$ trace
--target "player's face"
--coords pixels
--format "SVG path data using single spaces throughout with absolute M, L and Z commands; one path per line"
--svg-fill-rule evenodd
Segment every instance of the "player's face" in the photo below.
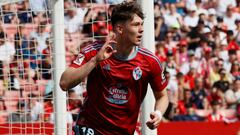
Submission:
M 126 41 L 126 43 L 129 43 L 134 45 L 138 45 L 142 42 L 141 41 L 143 34 L 143 21 L 139 16 L 135 14 L 132 20 L 127 21 L 123 27 L 123 37 Z

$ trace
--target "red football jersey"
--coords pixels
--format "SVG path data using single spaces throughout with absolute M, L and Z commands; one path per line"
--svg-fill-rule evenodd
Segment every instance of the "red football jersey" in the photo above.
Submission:
M 127 59 L 122 59 L 115 56 L 114 55 L 107 59 L 101 62 L 92 70 L 88 76 L 87 85 L 87 96 L 84 104 L 81 110 L 80 114 L 80 118 L 78 122 L 79 125 L 84 125 L 92 128 L 96 130 L 100 133 L 106 135 L 132 135 L 135 129 L 139 112 L 140 106 L 146 94 L 149 82 L 154 92 L 155 91 L 162 91 L 166 87 L 167 83 L 159 60 L 154 54 L 149 51 L 145 49 L 137 46 L 133 55 Z M 80 53 L 76 59 L 70 66 L 77 68 L 84 64 L 97 54 L 98 51 L 103 45 L 96 42 L 93 44 L 88 46 Z

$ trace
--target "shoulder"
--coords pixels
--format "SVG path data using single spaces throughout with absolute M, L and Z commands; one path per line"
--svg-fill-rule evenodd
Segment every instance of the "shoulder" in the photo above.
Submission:
M 153 60 L 160 63 L 160 61 L 158 57 L 152 52 L 145 48 L 139 47 L 138 52 L 145 57 L 147 57 L 148 60 Z
M 94 42 L 93 42 L 89 44 L 83 48 L 82 47 L 81 52 L 85 54 L 93 51 L 99 51 L 102 46 L 103 46 L 104 42 L 100 41 L 96 41 Z
M 11 48 L 14 48 L 14 44 L 10 42 L 5 42 L 5 46 L 7 46 Z
M 153 64 L 155 64 L 159 65 L 159 66 L 162 70 L 162 66 L 160 61 L 158 57 L 152 52 L 145 48 L 139 47 L 138 51 L 142 56 L 143 54 L 143 58 L 144 56 L 147 60 L 147 62 L 148 60 L 151 65 Z

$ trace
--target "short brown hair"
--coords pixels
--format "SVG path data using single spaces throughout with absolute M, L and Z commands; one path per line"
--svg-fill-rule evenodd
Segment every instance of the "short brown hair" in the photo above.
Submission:
M 112 26 L 114 26 L 118 23 L 126 22 L 127 21 L 133 19 L 133 15 L 136 14 L 141 18 L 144 19 L 144 15 L 140 6 L 136 1 L 130 2 L 128 2 L 124 1 L 123 3 L 116 5 L 113 9 L 111 18 Z

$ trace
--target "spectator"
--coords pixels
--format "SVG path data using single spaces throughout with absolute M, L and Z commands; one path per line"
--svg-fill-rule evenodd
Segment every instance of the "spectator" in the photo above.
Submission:
M 28 102 L 31 116 L 31 120 L 34 121 L 42 121 L 43 119 L 43 115 L 44 111 L 43 107 L 43 103 L 39 101 L 37 95 L 36 95 L 32 93 L 31 92 L 28 96 Z
M 199 41 L 199 45 L 198 48 L 197 46 L 194 54 L 198 60 L 199 59 L 200 59 L 204 56 L 202 56 L 204 52 L 204 49 L 208 47 L 208 39 L 205 37 L 203 38 Z M 208 28 L 203 28 L 206 29 L 210 29 Z
M 95 21 L 97 22 L 93 24 L 93 34 L 96 36 L 97 36 L 101 37 L 102 36 L 106 36 L 109 32 L 110 31 L 112 30 L 112 25 L 111 27 L 110 22 L 105 21 L 107 20 L 107 14 L 104 12 L 99 12 Z M 97 37 L 95 37 L 97 38 L 99 37 Z
M 197 76 L 196 73 L 196 68 L 192 66 L 191 66 L 188 73 L 184 76 L 184 80 L 186 84 L 187 82 L 187 86 L 188 84 L 190 89 L 194 89 L 195 87 L 195 81 L 194 81 Z
M 191 92 L 192 96 L 191 97 L 191 102 L 195 105 L 197 109 L 206 109 L 204 110 L 208 109 L 209 103 L 208 104 L 206 89 L 204 89 L 204 83 L 202 78 L 200 77 L 201 78 L 196 78 L 195 81 L 195 85 L 194 89 Z
M 6 107 L 5 102 L 1 97 L 0 99 L 0 112 L 6 111 Z
M 44 113 L 43 117 L 45 122 L 49 122 L 53 121 L 53 118 L 52 120 L 51 115 L 54 111 L 53 104 L 53 100 L 52 102 L 53 98 L 53 93 L 51 92 L 46 95 L 44 95 Z
M 213 85 L 224 84 L 224 86 L 226 86 L 225 90 L 227 90 L 230 83 L 232 83 L 232 79 L 229 75 L 229 72 L 228 74 L 224 68 L 220 68 L 218 72 L 218 73 L 220 77 L 221 78 L 217 81 L 215 81 Z
M 197 8 L 197 15 L 201 16 L 201 14 L 207 16 L 208 14 L 208 12 L 203 6 L 204 3 L 203 0 L 195 0 L 195 4 Z
M 65 1 L 64 3 L 64 7 L 66 10 L 65 17 L 64 15 L 65 31 L 67 33 L 75 33 L 79 31 L 82 31 L 82 27 L 84 23 L 84 18 L 88 10 L 88 9 L 83 7 L 81 8 L 77 8 L 75 7 L 73 2 L 71 1 Z
M 161 41 L 157 42 L 155 47 L 156 47 L 155 55 L 157 56 L 162 63 L 165 63 L 167 59 L 165 52 L 165 47 L 164 49 L 165 42 L 164 41 Z
M 7 4 L 2 6 L 2 10 L 1 14 L 3 21 L 3 23 L 9 23 L 9 24 L 13 22 L 13 20 L 16 16 L 14 13 L 14 11 L 11 11 L 11 9 L 10 4 Z
M 176 53 L 177 47 L 177 42 L 173 40 L 173 35 L 172 31 L 168 31 L 166 34 L 165 39 L 165 50 L 166 52 L 170 51 L 174 54 L 173 55 Z
M 226 37 L 228 45 L 227 43 L 227 50 L 239 50 L 239 47 L 236 41 L 236 38 L 234 34 L 234 31 L 230 30 L 229 30 L 225 33 L 227 33 L 227 37 Z
M 173 117 L 173 113 L 176 107 L 177 107 L 178 99 L 178 86 L 176 78 L 170 78 L 170 75 L 166 70 L 165 75 L 167 80 L 169 80 L 169 82 L 167 86 L 167 91 L 169 99 L 169 104 L 167 109 L 164 115 L 164 119 L 165 117 L 168 121 L 169 120 Z
M 220 48 L 218 57 L 222 59 L 223 59 L 224 63 L 226 61 L 228 61 L 229 57 L 227 49 L 227 43 L 225 39 L 223 42 L 222 41 L 219 48 L 219 50 Z
M 190 50 L 194 50 L 194 52 L 196 48 L 199 47 L 199 41 L 204 38 L 206 37 L 203 35 L 203 30 L 205 26 L 204 22 L 203 21 L 199 21 L 197 25 L 195 26 L 197 27 L 192 27 L 191 31 L 189 32 L 187 36 L 188 36 L 189 45 L 188 48 Z
M 23 2 L 19 3 L 19 7 L 22 7 L 17 10 L 19 10 L 17 15 L 19 20 L 20 24 L 31 23 L 33 18 L 31 17 L 33 17 L 31 11 L 27 5 L 28 5 L 28 2 L 26 1 L 21 1 Z
M 235 22 L 236 26 L 235 35 L 235 39 L 237 44 L 240 44 L 240 19 L 237 19 Z
M 3 71 L 4 71 L 3 67 L 3 63 L 4 62 L 0 61 L 0 81 L 4 80 L 4 77 L 5 75 Z
M 4 85 L 4 81 L 0 79 L 0 99 L 4 97 L 6 89 L 6 87 Z
M 159 16 L 155 16 L 155 20 L 154 18 L 155 22 L 155 40 L 159 41 L 163 41 L 164 40 L 166 36 L 165 34 L 167 33 L 168 29 L 168 28 L 163 17 Z
M 29 112 L 27 111 L 26 110 L 26 103 L 23 101 L 19 101 L 17 105 L 17 111 L 12 113 L 8 116 L 8 122 L 12 123 L 17 122 L 17 123 L 22 122 L 29 122 L 31 121 L 31 117 Z
M 15 35 L 14 42 L 15 40 L 15 43 L 16 55 L 15 55 L 17 59 L 23 58 L 25 60 L 30 58 L 30 49 L 29 42 L 26 36 L 23 32 L 24 28 L 23 26 L 19 26 L 18 31 Z
M 190 104 L 191 102 L 191 95 L 192 95 L 190 90 L 186 88 L 184 88 L 183 91 L 183 97 L 181 98 L 179 98 L 177 109 L 177 113 L 176 114 L 184 115 L 187 114 L 187 110 L 185 104 Z
M 190 70 L 190 68 L 193 68 L 197 70 L 196 73 L 198 72 L 199 65 L 199 61 L 196 60 L 194 51 L 193 50 L 189 50 L 187 56 L 188 56 L 188 60 L 187 58 L 188 61 L 186 61 L 183 63 L 181 65 L 180 70 L 179 68 L 180 72 L 182 72 L 185 76 Z
M 219 102 L 217 101 L 212 101 L 211 103 L 212 109 L 212 113 L 207 116 L 207 121 L 210 122 L 223 122 L 224 120 L 224 116 L 219 113 L 220 107 L 221 107 Z
M 183 73 L 179 72 L 178 72 L 176 76 L 177 81 L 178 85 L 178 100 L 184 100 L 184 94 L 185 90 L 190 88 L 188 84 L 185 83 L 184 77 Z
M 236 52 L 238 51 L 234 50 L 230 49 L 232 50 L 228 50 L 229 60 L 225 62 L 224 67 L 228 73 L 230 73 L 232 69 L 232 67 L 235 61 L 236 64 L 238 62 Z M 236 69 L 235 71 L 237 71 Z
M 47 48 L 46 40 L 50 38 L 50 33 L 45 31 L 46 25 L 46 23 L 42 23 L 38 25 L 37 31 L 35 31 L 31 32 L 30 37 L 31 38 L 35 39 L 37 43 L 37 49 L 38 53 L 42 54 L 42 51 Z
M 209 8 L 211 9 L 208 9 L 208 13 L 207 26 L 208 26 L 212 29 L 217 25 L 216 12 L 217 11 L 213 8 Z
M 224 93 L 226 90 L 226 85 L 225 85 L 221 83 L 216 83 L 218 84 L 213 85 L 210 91 L 210 95 L 208 99 L 209 99 L 209 102 L 216 101 L 218 101 L 221 105 L 222 108 L 226 108 L 226 103 L 224 95 Z
M 178 67 L 176 66 L 178 66 L 175 61 L 174 59 L 173 52 L 170 50 L 169 50 L 166 55 L 167 55 L 167 58 L 166 65 L 167 63 L 166 67 L 166 71 L 169 72 L 170 76 L 170 81 L 173 79 L 174 80 L 177 73 L 177 71 Z
M 106 4 L 111 4 L 115 5 L 123 2 L 125 0 L 106 0 Z M 100 0 L 95 0 L 97 1 L 102 1 Z M 127 0 L 129 1 L 131 0 Z M 100 2 L 96 2 L 98 3 Z
M 183 115 L 178 115 L 173 118 L 173 121 L 201 121 L 204 119 L 196 115 L 194 111 L 196 110 L 194 109 L 192 104 L 190 103 L 187 104 L 185 104 L 185 106 L 187 110 L 187 114 Z
M 232 89 L 228 89 L 225 93 L 225 97 L 227 105 L 227 108 L 236 109 L 237 109 L 237 104 L 239 104 L 240 100 L 240 79 L 236 79 L 236 81 L 235 79 L 233 83 L 233 87 Z
M 6 107 L 5 102 L 0 96 L 0 112 L 1 116 L 0 119 L 0 123 L 6 123 L 7 121 L 8 113 Z
M 29 2 L 31 10 L 32 11 L 34 16 L 36 16 L 37 15 L 45 12 L 48 11 L 48 2 L 51 2 L 48 0 L 29 0 Z
M 216 1 L 216 8 L 218 16 L 223 16 L 227 11 L 227 7 L 231 5 L 231 6 L 235 7 L 236 5 L 236 0 L 220 0 Z
M 179 26 L 183 24 L 182 16 L 178 13 L 176 11 L 176 6 L 175 4 L 171 4 L 169 5 L 170 7 L 169 13 L 163 15 L 165 21 L 168 26 L 169 27 L 170 27 L 174 25 L 179 25 Z
M 190 31 L 190 29 L 197 26 L 198 25 L 199 17 L 196 12 L 197 11 L 197 7 L 194 5 L 195 6 L 191 6 L 188 10 L 188 13 L 185 17 L 183 21 L 184 23 L 185 29 L 186 31 Z
M 235 21 L 238 19 L 240 19 L 240 14 L 236 13 L 233 12 L 234 9 L 232 5 L 228 5 L 226 10 L 227 10 L 225 15 L 224 18 L 224 22 L 227 26 L 228 30 L 235 30 L 236 28 Z
M 82 106 L 82 101 L 80 99 L 79 95 L 77 95 L 77 93 L 73 90 L 69 90 L 68 93 L 68 107 L 67 107 L 69 112 L 71 113 L 74 121 L 78 120 L 77 119 L 78 113 L 79 113 Z
M 211 68 L 210 66 L 209 81 L 211 85 L 214 85 L 212 84 L 220 79 L 219 71 L 222 67 L 223 69 L 223 64 L 224 64 L 222 59 L 216 59 L 215 61 L 214 59 L 214 64 Z
M 236 60 L 231 64 L 231 68 L 230 72 L 233 78 L 235 79 L 240 78 L 240 65 L 238 61 Z
M 176 61 L 178 65 L 186 63 L 188 60 L 188 54 L 187 50 L 188 44 L 186 39 L 182 39 L 181 41 L 180 39 L 180 43 L 179 41 L 177 48 L 178 46 L 178 53 Z M 181 73 L 181 68 L 180 71 Z
M 4 33 L 0 33 L 0 61 L 1 61 L 5 63 L 10 63 L 13 59 L 13 57 L 16 51 L 14 46 L 15 45 L 11 43 L 6 41 L 6 39 L 4 35 Z

